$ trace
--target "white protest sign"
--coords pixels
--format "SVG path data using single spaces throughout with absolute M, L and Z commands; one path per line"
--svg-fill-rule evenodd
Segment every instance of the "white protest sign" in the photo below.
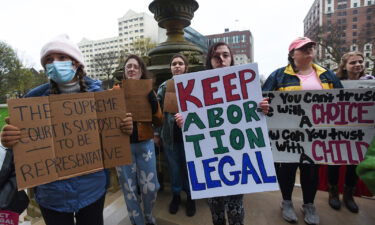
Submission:
M 275 162 L 312 162 L 320 164 L 357 164 L 362 161 L 369 145 L 375 134 L 375 89 L 333 89 L 331 90 L 299 91 L 287 92 L 265 92 L 263 93 L 271 98 L 271 112 L 268 116 L 267 121 L 272 148 Z
M 344 88 L 350 89 L 361 88 L 375 88 L 375 80 L 342 80 L 341 83 L 343 84 Z
M 187 165 L 190 182 L 191 194 L 193 199 L 277 190 L 278 188 L 265 117 L 263 113 L 257 111 L 258 104 L 262 99 L 257 64 L 242 65 L 174 76 L 177 98 L 179 103 L 179 111 L 184 118 L 183 135 Z

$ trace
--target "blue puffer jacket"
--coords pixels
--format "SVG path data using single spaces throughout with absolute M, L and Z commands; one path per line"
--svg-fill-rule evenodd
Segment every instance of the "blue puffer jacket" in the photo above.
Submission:
M 262 87 L 262 91 L 295 91 L 302 90 L 301 82 L 297 75 L 293 70 L 290 64 L 288 66 L 280 68 L 273 72 L 267 79 Z M 313 68 L 317 74 L 323 89 L 343 88 L 343 87 L 340 81 L 333 72 L 322 67 L 316 64 L 312 64 Z
M 96 201 L 104 195 L 106 191 L 106 175 L 104 170 L 97 172 L 81 176 L 53 182 L 35 187 L 35 194 L 36 200 L 42 207 L 61 212 L 76 212 L 80 209 L 85 207 Z M 31 97 L 48 96 L 50 93 L 50 84 L 46 83 L 35 88 L 28 92 L 24 97 Z M 87 91 L 92 92 L 102 91 L 101 85 L 101 81 L 95 80 L 88 77 L 84 77 L 84 80 L 87 86 Z

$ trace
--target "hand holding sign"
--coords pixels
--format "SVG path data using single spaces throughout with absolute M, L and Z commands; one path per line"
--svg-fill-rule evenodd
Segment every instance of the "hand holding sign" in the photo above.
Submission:
M 19 128 L 15 126 L 8 124 L 4 126 L 4 127 L 1 134 L 1 142 L 3 146 L 7 148 L 11 148 L 16 144 L 18 143 L 21 137 L 21 133 Z

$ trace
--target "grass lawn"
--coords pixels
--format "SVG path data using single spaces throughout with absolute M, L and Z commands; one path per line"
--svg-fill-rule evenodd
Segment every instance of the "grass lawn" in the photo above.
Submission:
M 8 109 L 6 108 L 0 108 L 0 132 L 2 128 L 5 124 L 5 118 L 8 117 Z

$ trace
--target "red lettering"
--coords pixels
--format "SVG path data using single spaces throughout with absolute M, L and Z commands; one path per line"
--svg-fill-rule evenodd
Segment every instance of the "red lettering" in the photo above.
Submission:
M 342 159 L 341 150 L 341 149 L 340 145 L 342 144 L 346 145 L 346 149 L 350 150 L 350 142 L 348 141 L 332 141 L 334 140 L 328 142 L 328 143 L 331 150 L 333 152 L 332 150 L 334 149 L 336 150 L 337 158 L 337 159 L 335 158 L 333 154 L 332 155 L 332 161 L 336 164 L 347 164 L 347 161 Z
M 241 88 L 242 94 L 243 99 L 248 99 L 248 94 L 246 84 L 251 82 L 255 79 L 256 75 L 254 71 L 249 69 L 247 69 L 239 71 L 240 81 Z M 245 75 L 250 73 L 250 78 L 246 79 L 245 80 Z
M 363 102 L 358 103 L 354 102 L 337 102 L 339 103 L 317 104 L 312 105 L 312 118 L 314 124 L 329 124 L 333 123 L 335 125 L 346 125 L 350 123 L 355 123 L 370 124 L 374 123 L 374 120 L 368 120 L 364 119 L 364 115 L 368 115 L 369 111 L 364 108 L 367 107 L 373 107 L 375 104 L 374 102 Z
M 205 106 L 208 106 L 223 103 L 223 99 L 221 98 L 214 98 L 213 94 L 218 91 L 218 88 L 216 87 L 212 87 L 211 84 L 219 81 L 221 77 L 217 76 L 216 77 L 212 77 L 202 80 L 202 86 L 204 98 Z
M 236 74 L 234 73 L 226 75 L 223 78 L 223 83 L 225 91 L 227 103 L 228 102 L 239 100 L 241 99 L 239 94 L 237 94 L 233 95 L 232 91 L 237 88 L 236 85 L 232 85 L 231 82 L 232 79 L 236 78 Z
M 358 154 L 358 158 L 359 162 L 363 161 L 364 159 L 364 155 L 363 153 L 369 148 L 369 144 L 365 142 L 355 142 L 356 148 Z M 364 150 L 362 150 L 362 145 L 364 148 Z
M 184 88 L 182 83 L 178 83 L 177 86 L 178 89 L 180 106 L 182 111 L 187 111 L 187 104 L 186 102 L 188 101 L 194 104 L 199 108 L 203 107 L 203 106 L 200 100 L 196 97 L 191 95 L 193 89 L 195 84 L 195 80 L 189 80 L 187 85 L 186 88 Z
M 323 157 L 322 156 L 318 156 L 317 153 L 316 149 L 317 147 L 315 146 L 320 146 L 320 147 L 324 146 L 322 142 L 321 141 L 317 141 L 317 140 L 313 142 L 312 145 L 312 156 L 313 156 L 315 161 L 322 161 L 323 159 Z M 326 160 L 325 162 L 327 162 Z
M 367 114 L 368 112 L 368 110 L 364 110 L 363 107 L 370 106 L 374 106 L 375 103 L 373 102 L 368 102 L 364 103 L 358 103 L 358 118 L 359 116 L 358 121 L 360 123 L 374 123 L 374 120 L 364 120 L 363 118 L 363 114 Z

